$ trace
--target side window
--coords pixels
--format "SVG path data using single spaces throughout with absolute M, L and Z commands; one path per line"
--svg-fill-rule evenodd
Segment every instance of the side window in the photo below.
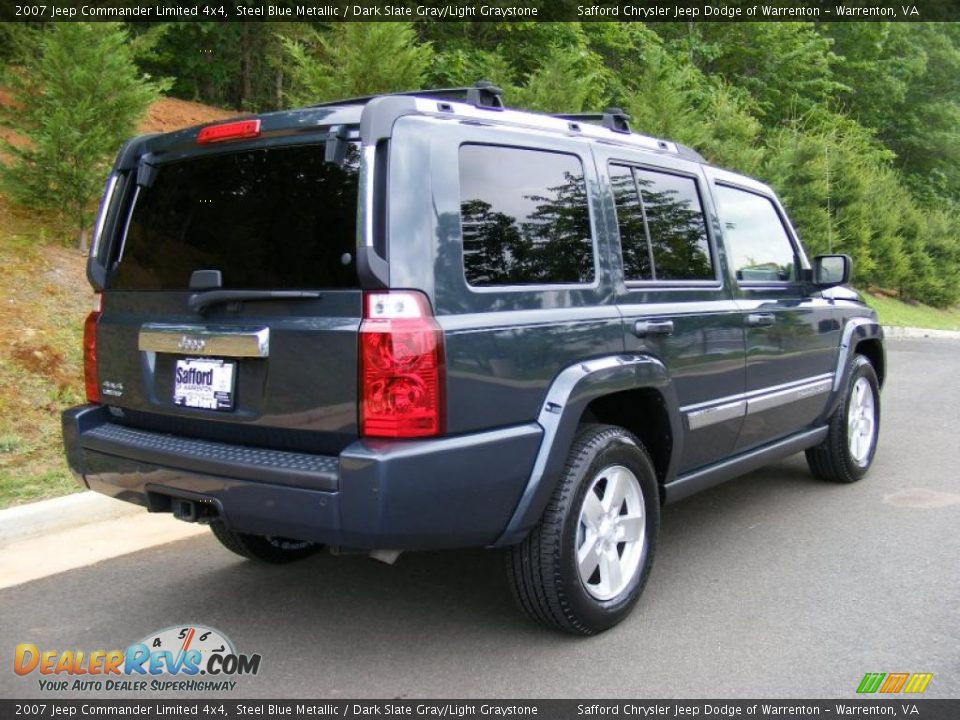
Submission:
M 647 238 L 646 223 L 637 185 L 632 170 L 626 166 L 612 165 L 609 170 L 614 195 L 621 242 L 621 249 L 625 276 L 627 280 L 653 280 L 650 248 Z
M 712 266 L 704 216 L 695 179 L 670 174 L 653 172 L 636 168 L 634 172 L 639 186 L 647 219 L 654 263 L 656 280 L 709 280 L 715 277 Z
M 715 278 L 705 220 L 696 182 L 693 178 L 619 165 L 611 165 L 610 174 L 616 205 L 625 276 L 628 281 L 656 280 L 669 281 L 711 280 Z
M 779 215 L 771 201 L 764 196 L 724 185 L 715 185 L 715 191 L 719 214 L 730 257 L 737 279 L 746 282 L 794 281 L 797 277 L 797 264 L 796 253 Z
M 590 283 L 594 277 L 593 245 L 584 172 L 580 158 L 569 154 L 486 145 L 462 145 L 459 155 L 459 169 L 464 263 L 466 279 L 471 286 L 573 283 Z

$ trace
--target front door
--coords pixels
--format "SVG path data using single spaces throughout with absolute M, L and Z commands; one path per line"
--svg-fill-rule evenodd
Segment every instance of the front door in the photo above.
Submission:
M 716 181 L 712 189 L 717 205 L 730 265 L 737 285 L 737 298 L 746 335 L 746 414 L 737 444 L 737 450 L 747 450 L 804 429 L 822 412 L 832 385 L 840 333 L 840 322 L 832 303 L 817 293 L 810 293 L 801 281 L 801 271 L 808 266 L 801 247 L 776 199 L 754 189 Z

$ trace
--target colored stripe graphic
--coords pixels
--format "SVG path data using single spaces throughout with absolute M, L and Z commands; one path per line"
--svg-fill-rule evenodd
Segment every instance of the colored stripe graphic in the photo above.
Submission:
M 912 674 L 903 691 L 906 693 L 923 693 L 933 676 L 933 673 L 916 673 Z
M 906 682 L 910 674 L 901 672 L 902 673 L 890 673 L 885 681 L 879 691 L 881 693 L 899 693 Z
M 866 673 L 855 691 L 859 694 L 867 694 L 880 693 L 889 694 L 906 693 L 919 694 L 924 692 L 933 677 L 933 673 L 904 673 Z
M 877 692 L 885 676 L 885 673 L 866 673 L 856 691 L 859 694 L 868 694 Z

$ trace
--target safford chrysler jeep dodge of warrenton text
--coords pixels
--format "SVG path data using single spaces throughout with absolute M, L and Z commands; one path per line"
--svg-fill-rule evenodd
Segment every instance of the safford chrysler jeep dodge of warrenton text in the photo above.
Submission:
M 849 289 L 850 258 L 839 254 L 808 259 L 775 194 L 761 182 L 710 166 L 690 148 L 630 132 L 626 116 L 615 108 L 596 116 L 551 116 L 505 109 L 498 89 L 482 82 L 471 88 L 361 98 L 133 139 L 121 149 L 107 183 L 87 269 L 99 302 L 85 324 L 86 404 L 63 414 L 69 464 L 88 488 L 189 521 L 206 523 L 225 547 L 248 558 L 283 563 L 322 549 L 374 551 L 478 547 L 503 548 L 511 584 L 522 609 L 543 624 L 576 633 L 595 634 L 625 618 L 643 588 L 655 554 L 661 506 L 801 450 L 818 478 L 852 483 L 868 472 L 877 444 L 885 355 L 876 315 Z

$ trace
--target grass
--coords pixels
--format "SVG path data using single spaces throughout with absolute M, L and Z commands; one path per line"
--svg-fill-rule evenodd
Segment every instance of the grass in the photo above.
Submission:
M 916 303 L 909 303 L 881 294 L 863 293 L 867 303 L 877 311 L 881 323 L 885 325 L 947 330 L 960 330 L 960 308 L 940 309 Z
M 27 212 L 16 211 L 0 195 L 0 383 L 0 508 L 80 490 L 67 468 L 62 447 L 59 414 L 64 408 L 84 402 L 81 351 L 83 321 L 90 308 L 92 293 L 85 277 L 84 255 L 65 246 L 73 243 L 64 233 Z M 236 113 L 171 98 L 162 98 L 153 104 L 139 126 L 140 132 L 165 132 L 232 116 Z M 14 135 L 0 131 L 0 136 L 15 140 Z
M 0 198 L 0 287 L 5 288 L 0 302 L 0 507 L 66 494 L 80 489 L 67 468 L 62 447 L 59 414 L 65 408 L 82 402 L 82 322 L 90 307 L 91 291 L 85 279 L 83 256 L 77 251 L 63 246 L 58 232 L 37 222 L 36 218 L 14 211 Z

